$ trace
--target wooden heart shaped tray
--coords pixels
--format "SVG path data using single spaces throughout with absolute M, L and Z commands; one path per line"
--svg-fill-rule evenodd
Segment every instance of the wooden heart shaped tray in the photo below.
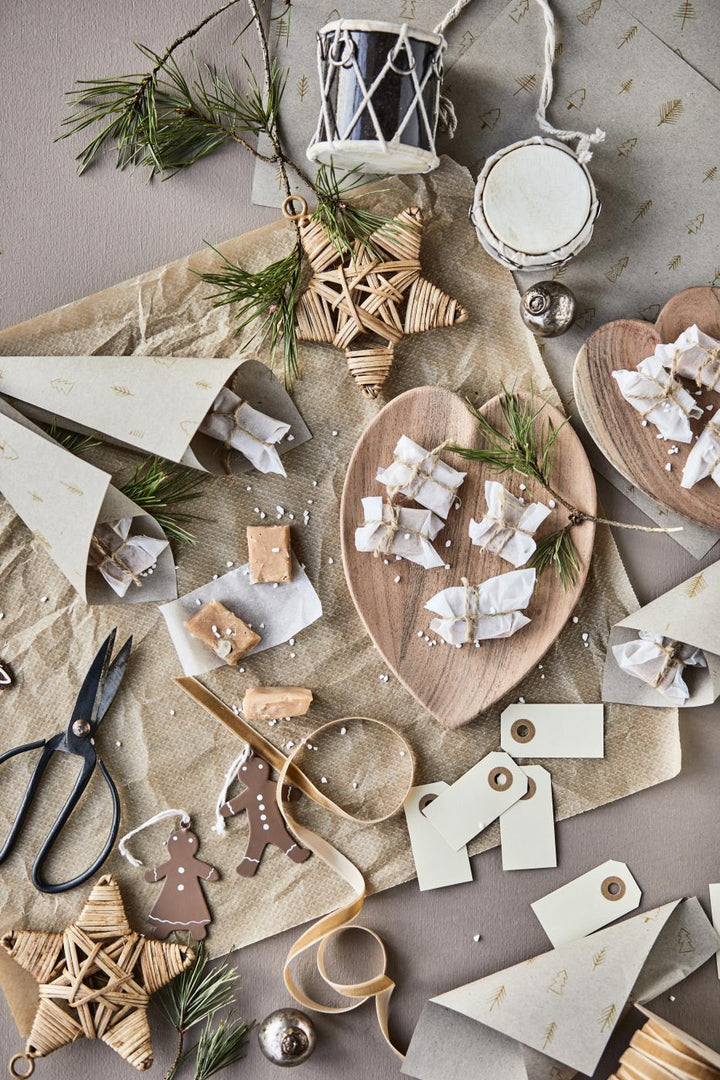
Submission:
M 677 444 L 680 452 L 668 457 L 669 442 L 657 438 L 657 430 L 652 424 L 642 427 L 640 414 L 622 396 L 611 372 L 622 368 L 633 369 L 645 358 L 653 354 L 656 344 L 672 342 L 694 322 L 705 333 L 720 339 L 720 289 L 712 287 L 693 287 L 677 294 L 661 310 L 655 324 L 633 319 L 622 319 L 605 324 L 593 333 L 577 355 L 574 370 L 574 392 L 578 410 L 591 436 L 605 457 L 622 475 L 664 506 L 710 528 L 720 529 L 720 488 L 709 477 L 687 490 L 680 486 L 682 471 L 693 444 Z M 720 404 L 720 396 L 714 391 L 704 390 L 695 400 L 704 408 L 703 418 L 691 421 L 692 433 L 699 434 L 711 414 L 705 407 L 713 406 L 712 413 Z M 694 393 L 695 384 L 681 379 L 687 389 Z M 672 467 L 671 473 L 664 468 L 669 461 Z
M 360 438 L 349 463 L 341 502 L 341 537 L 345 574 L 354 603 L 375 645 L 390 668 L 416 699 L 447 727 L 458 727 L 486 710 L 515 686 L 553 644 L 576 604 L 588 572 L 594 538 L 595 523 L 586 522 L 571 531 L 582 568 L 574 585 L 565 592 L 552 567 L 540 576 L 527 613 L 532 621 L 512 636 L 458 649 L 441 643 L 432 648 L 417 632 L 427 633 L 432 616 L 423 606 L 433 595 L 467 577 L 472 585 L 514 569 L 511 564 L 472 545 L 468 533 L 470 517 L 480 520 L 485 513 L 484 480 L 500 478 L 483 465 L 443 451 L 442 459 L 468 475 L 459 491 L 461 509 L 451 509 L 446 524 L 433 543 L 452 568 L 425 569 L 406 560 L 383 559 L 355 549 L 355 529 L 363 522 L 362 497 L 387 494 L 376 478 L 377 467 L 390 465 L 397 440 L 404 434 L 428 449 L 447 439 L 469 448 L 481 445 L 479 426 L 459 396 L 439 387 L 422 387 L 402 394 L 384 407 Z M 553 470 L 553 486 L 574 505 L 593 515 L 596 511 L 596 492 L 592 471 L 580 441 L 568 423 L 557 438 Z M 509 474 L 501 479 L 513 494 L 548 503 L 546 493 L 527 480 L 527 491 L 521 494 L 518 477 Z M 558 505 L 543 523 L 535 538 L 555 531 L 567 523 L 567 513 Z M 481 410 L 494 425 L 504 430 L 500 399 L 493 398 Z M 563 418 L 555 408 L 546 405 L 542 415 L 558 426 Z

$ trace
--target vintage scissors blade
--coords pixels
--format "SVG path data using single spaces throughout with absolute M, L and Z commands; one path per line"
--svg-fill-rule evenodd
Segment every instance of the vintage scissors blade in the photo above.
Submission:
M 78 721 L 82 721 L 90 726 L 91 731 L 95 728 L 101 700 L 101 691 L 105 683 L 115 640 L 117 629 L 113 629 L 100 648 L 93 661 L 86 675 L 78 695 L 68 726 L 68 736 L 72 733 L 73 727 Z
M 117 693 L 125 675 L 130 657 L 134 637 L 130 636 L 119 651 L 109 668 L 105 682 L 101 689 L 100 700 L 95 727 L 100 724 L 111 705 Z

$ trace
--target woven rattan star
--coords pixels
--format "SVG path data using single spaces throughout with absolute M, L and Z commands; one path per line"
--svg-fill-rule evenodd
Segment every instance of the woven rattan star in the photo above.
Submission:
M 13 1076 L 30 1075 L 35 1058 L 43 1057 L 81 1037 L 100 1039 L 141 1072 L 152 1065 L 152 1046 L 147 1011 L 150 995 L 162 988 L 191 964 L 195 953 L 186 946 L 149 939 L 131 930 L 117 882 L 108 874 L 97 881 L 78 919 L 61 933 L 14 930 L 1 939 L 0 944 L 18 964 L 35 977 L 39 988 L 39 1003 L 24 1053 L 13 1060 L 11 1069 Z M 28 1062 L 24 1074 L 12 1068 L 21 1058 Z
M 356 245 L 352 252 L 342 254 L 319 223 L 307 215 L 307 205 L 297 216 L 288 212 L 286 199 L 285 215 L 298 221 L 302 244 L 314 274 L 296 306 L 297 333 L 299 340 L 331 344 L 344 350 L 350 372 L 368 397 L 376 397 L 389 373 L 393 360 L 395 346 L 405 335 L 460 324 L 468 318 L 468 312 L 453 298 L 423 277 L 420 257 L 423 223 L 420 207 L 408 207 L 371 235 L 369 243 Z

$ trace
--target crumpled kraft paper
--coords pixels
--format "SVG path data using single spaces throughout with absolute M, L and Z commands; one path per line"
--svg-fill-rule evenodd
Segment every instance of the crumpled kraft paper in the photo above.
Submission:
M 6 504 L 0 505 L 0 657 L 16 670 L 18 685 L 0 696 L 0 749 L 53 733 L 67 722 L 82 675 L 110 627 L 135 634 L 135 647 L 127 677 L 99 732 L 97 748 L 120 787 L 124 832 L 171 805 L 191 812 L 202 843 L 201 856 L 221 869 L 222 880 L 207 890 L 214 917 L 208 944 L 215 955 L 324 914 L 347 896 L 346 886 L 314 858 L 299 866 L 271 848 L 254 880 L 240 879 L 235 872 L 247 835 L 242 819 L 232 822 L 223 840 L 211 832 L 215 802 L 228 766 L 240 750 L 239 741 L 192 704 L 171 680 L 181 670 L 158 609 L 88 609 Z M 246 559 L 245 525 L 257 522 L 256 506 L 274 520 L 278 506 L 293 514 L 293 546 L 322 599 L 324 616 L 289 644 L 248 659 L 244 673 L 223 668 L 204 679 L 230 705 L 239 705 L 246 687 L 254 683 L 307 685 L 316 696 L 309 715 L 263 730 L 279 746 L 329 719 L 361 713 L 398 726 L 418 754 L 417 782 L 453 781 L 498 744 L 502 700 L 480 719 L 456 731 L 438 725 L 387 672 L 360 623 L 345 585 L 340 554 L 338 510 L 345 469 L 356 440 L 384 402 L 364 399 L 347 374 L 343 355 L 330 347 L 303 345 L 296 401 L 315 437 L 288 456 L 288 479 L 251 473 L 239 478 L 211 478 L 197 510 L 209 520 L 196 523 L 197 546 L 178 550 L 178 589 L 184 593 Z M 403 341 L 385 389 L 388 397 L 429 382 L 486 399 L 498 392 L 501 381 L 526 385 L 533 376 L 538 390 L 558 402 L 533 339 L 518 317 L 518 296 L 509 273 L 484 254 L 466 217 L 473 185 L 467 170 L 446 159 L 434 174 L 382 181 L 383 193 L 365 202 L 390 214 L 416 202 L 426 213 L 422 258 L 426 274 L 469 308 L 471 318 L 461 327 L 415 335 Z M 211 310 L 206 286 L 190 271 L 214 266 L 217 257 L 208 249 L 0 333 L 0 355 L 140 353 L 197 355 L 200 374 L 204 357 L 229 356 L 238 348 L 229 309 Z M 606 707 L 606 759 L 551 761 L 557 817 L 566 818 L 670 778 L 681 766 L 676 710 L 613 705 Z M 605 647 L 610 627 L 638 606 L 610 534 L 601 526 L 587 583 L 576 614 L 544 660 L 543 672 L 529 675 L 519 690 L 528 701 L 599 701 Z M 34 892 L 27 870 L 73 779 L 63 761 L 11 859 L 0 870 L 0 932 L 14 925 L 59 929 L 74 915 L 82 899 L 79 891 L 52 898 Z M 373 828 L 342 822 L 304 800 L 296 813 L 359 865 L 374 892 L 410 879 L 415 871 L 403 815 Z M 327 777 L 329 797 L 357 814 L 383 808 L 392 767 L 384 752 L 355 754 L 345 739 L 330 739 L 304 758 L 314 780 Z M 56 858 L 58 874 L 88 865 L 109 824 L 109 805 L 98 782 L 88 797 Z M 254 271 L 287 251 L 293 240 L 292 227 L 282 221 L 221 245 L 224 253 Z M 115 853 L 104 867 L 121 880 L 133 925 L 142 930 L 157 890 Z M 34 991 L 10 961 L 1 962 L 0 979 L 21 1028 L 27 1030 L 35 1005 Z M 22 761 L 0 772 L 0 834 L 4 834 L 32 765 Z M 137 839 L 136 853 L 150 866 L 160 859 L 169 830 L 158 825 Z M 127 473 L 136 457 L 105 447 L 93 460 Z M 473 853 L 499 843 L 496 824 L 472 842 Z

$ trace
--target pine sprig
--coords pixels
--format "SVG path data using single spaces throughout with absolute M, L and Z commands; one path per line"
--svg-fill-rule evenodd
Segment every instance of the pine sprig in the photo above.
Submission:
M 80 456 L 103 444 L 102 438 L 96 433 L 84 434 L 61 428 L 58 424 L 57 417 L 53 417 L 46 433 L 60 445 L 73 454 Z
M 258 322 L 251 340 L 259 337 L 268 341 L 271 359 L 275 359 L 278 349 L 282 349 L 284 383 L 287 389 L 291 389 L 298 374 L 298 345 L 294 317 L 302 263 L 302 252 L 298 242 L 290 253 L 255 273 L 251 273 L 229 259 L 216 248 L 212 248 L 221 260 L 220 268 L 216 271 L 201 273 L 200 278 L 217 289 L 209 298 L 216 308 L 236 304 L 234 318 L 238 322 L 233 334 L 238 335 L 249 323 Z
M 207 1021 L 201 1033 L 195 1052 L 195 1065 L 194 1080 L 207 1080 L 220 1071 L 240 1061 L 245 1055 L 249 1035 L 254 1026 L 254 1022 L 249 1022 L 242 1018 L 234 1018 L 230 1014 L 219 1021 L 214 1027 L 211 1019 Z
M 321 226 L 337 250 L 344 255 L 355 250 L 359 244 L 373 255 L 378 254 L 373 247 L 372 234 L 391 223 L 388 217 L 367 210 L 348 200 L 352 193 L 357 197 L 357 189 L 366 182 L 358 166 L 344 174 L 339 174 L 332 163 L 319 166 L 315 179 L 315 185 L 318 201 L 313 217 Z M 379 194 L 384 189 L 373 189 L 372 194 Z
M 233 1005 L 239 984 L 238 974 L 226 961 L 211 967 L 204 943 L 196 945 L 196 954 L 194 962 L 164 989 L 158 1000 L 168 1022 L 176 1029 L 178 1040 L 176 1056 L 163 1080 L 172 1080 L 179 1066 L 203 1046 L 203 1067 L 208 1059 L 208 1044 L 215 1060 L 231 1057 L 232 1053 L 241 1048 L 239 1030 L 241 1023 L 246 1029 L 246 1038 L 253 1025 L 241 1020 L 229 1025 L 227 1020 L 221 1021 L 215 1030 L 218 1034 L 212 1035 L 213 1020 L 218 1012 Z M 204 1026 L 197 1045 L 184 1052 L 184 1040 L 187 1033 L 200 1024 Z M 196 1077 L 199 1075 L 196 1061 Z
M 564 590 L 566 590 L 575 584 L 580 570 L 580 563 L 578 553 L 570 533 L 571 526 L 567 526 L 538 541 L 536 549 L 528 562 L 529 566 L 535 568 L 539 577 L 550 565 L 555 568 Z
M 188 467 L 169 462 L 157 456 L 151 456 L 138 465 L 130 478 L 120 489 L 126 496 L 151 515 L 164 530 L 169 537 L 182 543 L 195 544 L 195 539 L 185 526 L 189 522 L 203 519 L 178 508 L 202 495 L 206 474 Z

